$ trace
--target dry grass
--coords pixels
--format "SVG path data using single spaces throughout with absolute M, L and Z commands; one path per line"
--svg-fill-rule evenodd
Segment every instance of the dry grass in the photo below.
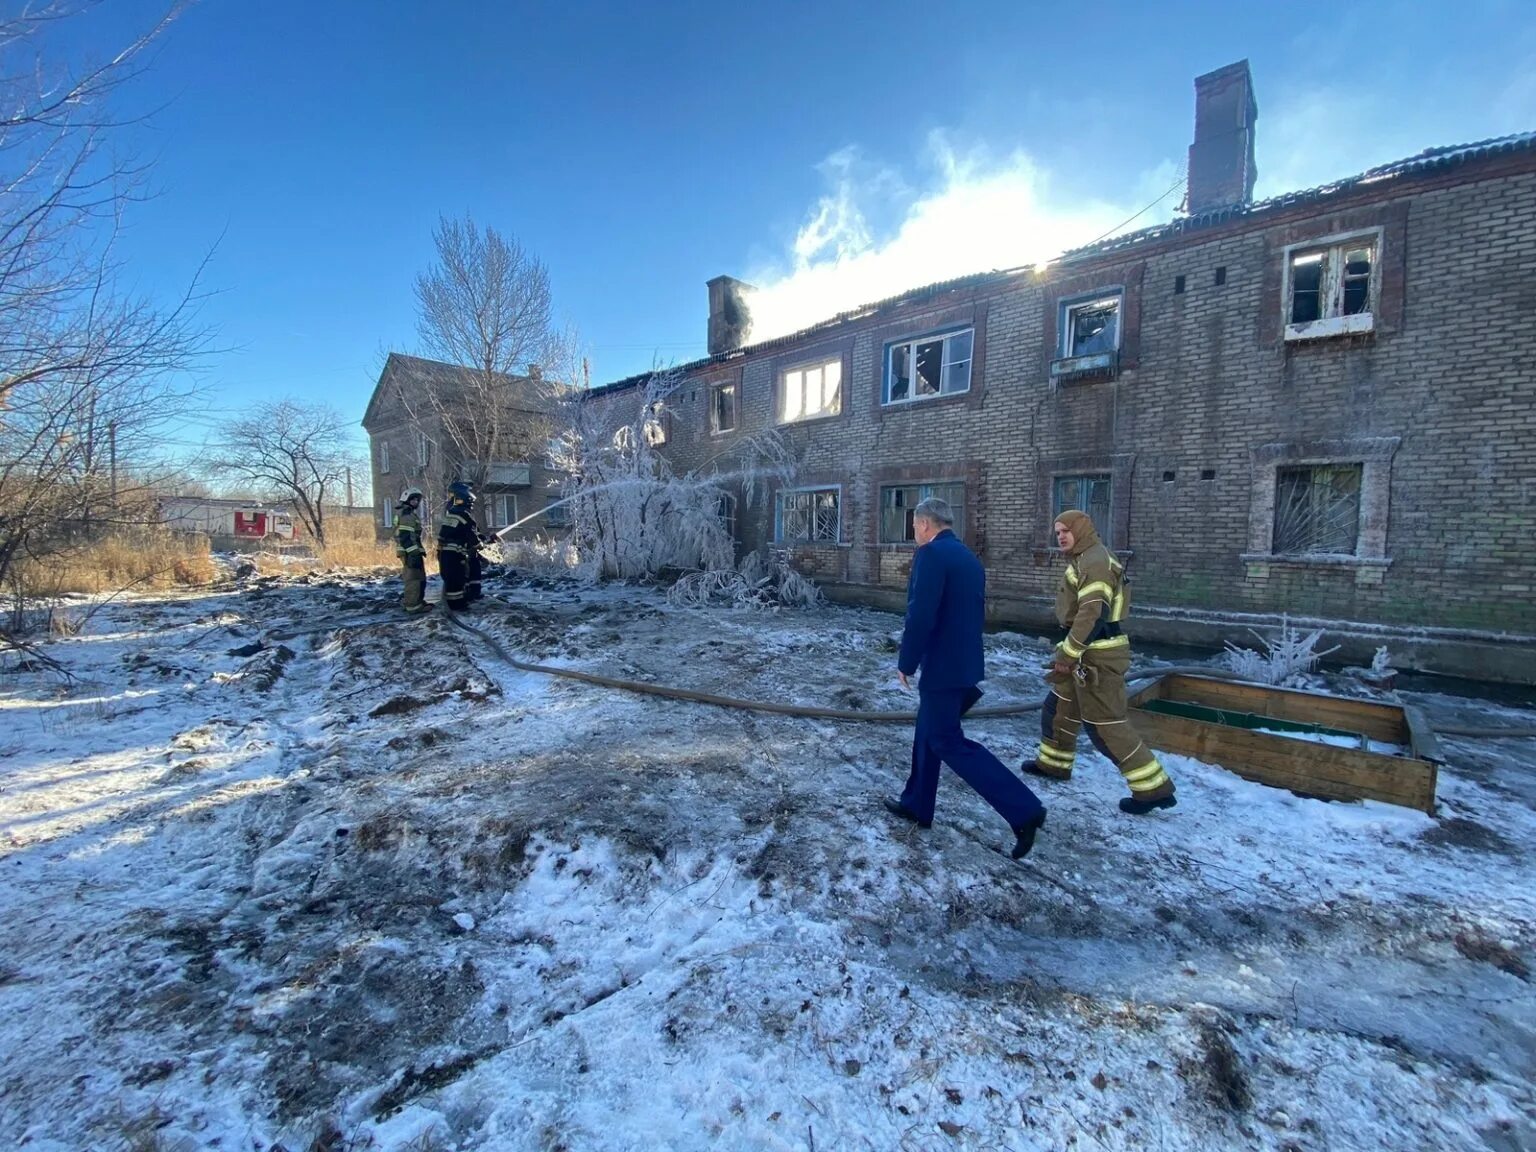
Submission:
M 92 594 L 127 589 L 163 589 L 211 584 L 218 574 L 205 536 L 178 535 L 157 529 L 126 530 L 51 558 L 25 563 L 19 575 L 29 595 L 47 597 L 70 593 Z
M 375 524 L 370 516 L 331 517 L 326 524 L 327 542 L 316 563 L 327 568 L 337 567 L 350 568 L 386 566 L 394 569 L 400 564 L 391 541 L 380 542 L 377 538 Z

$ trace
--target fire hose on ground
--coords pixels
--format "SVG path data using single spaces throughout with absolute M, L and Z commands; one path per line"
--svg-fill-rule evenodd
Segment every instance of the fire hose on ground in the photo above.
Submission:
M 630 680 L 573 669 L 524 661 L 512 656 L 494 637 L 445 609 L 445 614 L 454 626 L 477 637 L 506 664 L 519 671 L 566 679 L 610 689 L 712 706 L 802 718 L 878 723 L 909 724 L 915 722 L 916 712 L 832 708 L 750 700 L 649 682 Z M 1127 683 L 1169 675 L 1199 676 L 1241 683 L 1255 683 L 1231 672 L 1205 666 L 1160 666 L 1154 669 L 1127 674 Z M 1435 734 L 1445 736 L 1495 739 L 1536 737 L 1536 728 L 1478 729 L 1455 727 L 1435 727 Z M 967 713 L 967 719 L 984 719 L 1020 716 L 1041 710 L 1042 702 L 977 707 Z

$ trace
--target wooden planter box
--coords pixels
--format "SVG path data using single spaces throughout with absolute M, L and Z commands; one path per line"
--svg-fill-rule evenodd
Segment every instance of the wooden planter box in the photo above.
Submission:
M 1173 674 L 1159 679 L 1131 697 L 1132 721 L 1149 746 L 1190 756 L 1225 768 L 1246 779 L 1310 795 L 1343 800 L 1371 799 L 1434 813 L 1437 765 L 1442 759 L 1432 729 L 1413 708 L 1283 689 Z

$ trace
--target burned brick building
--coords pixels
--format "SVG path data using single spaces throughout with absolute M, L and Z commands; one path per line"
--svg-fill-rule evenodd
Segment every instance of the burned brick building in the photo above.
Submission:
M 799 450 L 798 477 L 735 515 L 742 546 L 781 545 L 837 599 L 900 606 L 912 548 L 911 508 L 927 494 L 944 495 L 962 514 L 957 529 L 987 563 L 993 618 L 1028 626 L 1046 622 L 1060 563 L 1048 535 L 1055 512 L 1073 505 L 1090 511 L 1131 576 L 1138 636 L 1210 646 L 1286 615 L 1326 625 L 1329 639 L 1359 660 L 1384 643 L 1400 665 L 1536 683 L 1536 558 L 1532 545 L 1536 468 L 1536 132 L 1425 152 L 1322 187 L 1253 203 L 1256 103 L 1246 61 L 1198 78 L 1186 216 L 1068 253 L 1044 267 L 984 273 L 903 292 L 783 338 L 745 344 L 746 287 L 726 276 L 710 281 L 710 356 L 680 368 L 684 384 L 671 400 L 664 450 L 680 468 L 699 467 L 731 439 L 772 424 Z M 641 376 L 593 389 L 589 403 L 624 404 L 646 380 Z

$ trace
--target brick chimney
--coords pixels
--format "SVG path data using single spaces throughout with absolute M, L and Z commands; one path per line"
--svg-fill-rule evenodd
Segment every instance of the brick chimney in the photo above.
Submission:
M 751 333 L 751 316 L 746 297 L 755 290 L 753 286 L 730 276 L 719 276 L 707 282 L 709 301 L 708 341 L 707 346 L 709 356 L 736 350 L 745 344 Z
M 1244 59 L 1196 78 L 1196 111 L 1194 140 L 1188 152 L 1187 209 L 1191 215 L 1250 202 L 1256 178 L 1255 151 L 1255 125 L 1258 113 L 1248 61 Z

